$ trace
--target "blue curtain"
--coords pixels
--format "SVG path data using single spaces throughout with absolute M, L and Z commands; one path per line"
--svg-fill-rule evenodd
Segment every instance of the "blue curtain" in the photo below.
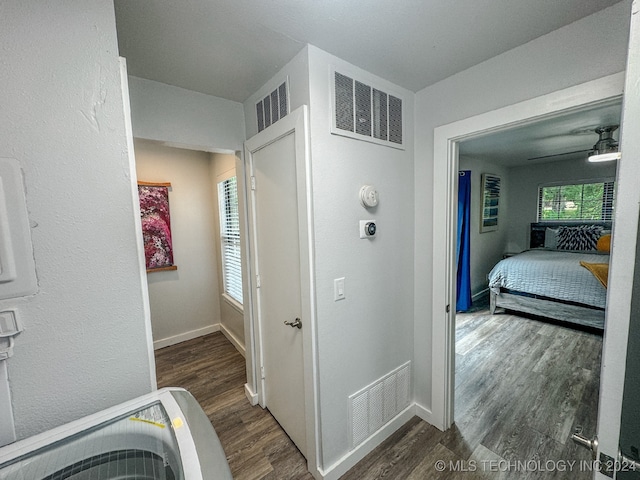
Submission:
M 458 211 L 457 234 L 457 290 L 456 311 L 466 311 L 472 306 L 470 278 L 470 221 L 471 199 L 471 171 L 467 170 L 459 172 L 458 187 Z

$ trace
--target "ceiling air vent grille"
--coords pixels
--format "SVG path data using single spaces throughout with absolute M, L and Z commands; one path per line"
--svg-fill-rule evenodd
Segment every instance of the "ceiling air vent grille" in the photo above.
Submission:
M 256 108 L 258 131 L 259 132 L 263 130 L 287 115 L 289 112 L 288 89 L 287 80 L 281 84 L 281 85 L 266 96 L 256 104 Z
M 402 99 L 338 72 L 334 71 L 332 88 L 333 116 L 332 133 L 373 142 L 397 148 L 403 148 L 403 120 Z

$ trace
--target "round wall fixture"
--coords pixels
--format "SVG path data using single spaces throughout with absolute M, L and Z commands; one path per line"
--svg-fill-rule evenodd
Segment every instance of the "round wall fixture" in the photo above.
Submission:
M 378 193 L 374 187 L 370 185 L 365 185 L 361 187 L 359 194 L 360 194 L 360 201 L 363 207 L 368 208 L 375 207 L 378 203 Z

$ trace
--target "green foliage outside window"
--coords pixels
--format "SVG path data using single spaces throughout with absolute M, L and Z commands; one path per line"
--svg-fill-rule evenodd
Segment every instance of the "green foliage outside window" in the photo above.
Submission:
M 544 186 L 540 188 L 540 196 L 538 216 L 540 220 L 571 220 L 582 221 L 587 220 L 596 221 L 611 220 L 613 209 L 613 182 L 599 182 L 592 183 L 552 186 Z

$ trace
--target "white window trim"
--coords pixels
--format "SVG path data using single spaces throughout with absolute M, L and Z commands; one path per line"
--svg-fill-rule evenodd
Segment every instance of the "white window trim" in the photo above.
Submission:
M 243 305 L 237 301 L 232 297 L 225 292 L 224 291 L 221 295 L 221 296 L 226 303 L 227 303 L 238 312 L 238 313 L 243 314 L 244 310 Z

